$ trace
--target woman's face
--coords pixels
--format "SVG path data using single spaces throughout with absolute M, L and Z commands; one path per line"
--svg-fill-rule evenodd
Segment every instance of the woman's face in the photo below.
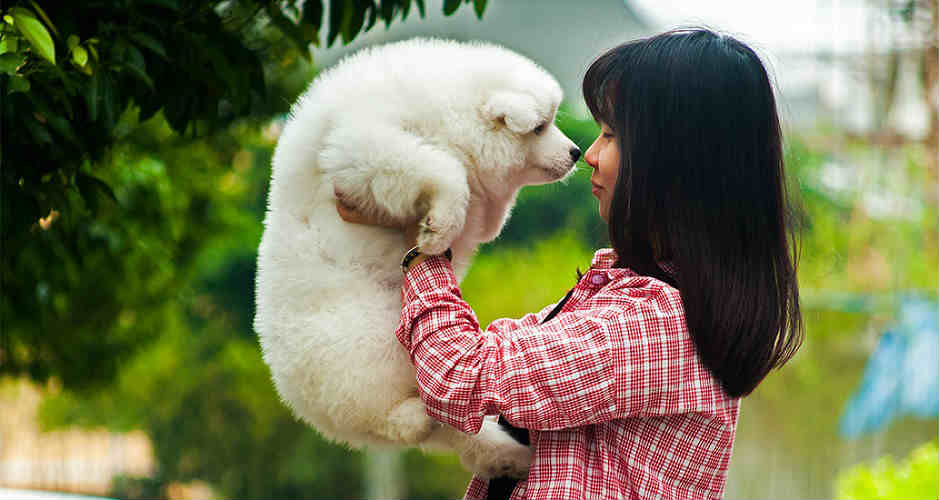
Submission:
M 618 172 L 620 164 L 619 151 L 614 132 L 607 124 L 601 122 L 601 133 L 585 153 L 584 159 L 594 170 L 590 180 L 593 185 L 592 194 L 599 199 L 599 210 L 600 216 L 604 221 L 609 222 L 609 209 L 617 179 Z

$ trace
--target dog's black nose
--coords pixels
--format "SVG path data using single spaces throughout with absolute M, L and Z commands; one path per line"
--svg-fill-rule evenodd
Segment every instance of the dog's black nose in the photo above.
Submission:
M 581 155 L 581 151 L 576 147 L 574 147 L 570 149 L 570 154 L 573 162 L 577 162 Z

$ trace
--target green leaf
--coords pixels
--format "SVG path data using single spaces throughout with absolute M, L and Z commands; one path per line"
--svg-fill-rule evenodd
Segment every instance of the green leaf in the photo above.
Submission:
M 101 75 L 98 79 L 98 91 L 101 101 L 101 117 L 105 128 L 110 134 L 114 126 L 115 118 L 119 104 L 119 96 L 115 90 L 113 85 L 109 77 L 105 75 Z
M 270 3 L 267 8 L 267 12 L 271 20 L 285 36 L 291 40 L 295 46 L 299 49 L 300 53 L 305 60 L 311 61 L 311 54 L 308 46 L 310 42 L 306 38 L 302 29 L 291 21 L 282 11 L 279 3 Z
M 378 17 L 378 6 L 373 6 L 368 9 L 369 18 L 364 29 L 365 32 L 369 31 L 374 25 L 377 21 Z
M 141 3 L 147 3 L 164 7 L 176 11 L 180 10 L 180 6 L 178 0 L 141 0 Z
M 453 14 L 460 6 L 461 0 L 445 0 L 443 6 L 443 12 L 445 16 L 449 16 Z
M 322 24 L 323 14 L 323 0 L 307 0 L 303 3 L 302 10 L 301 23 L 307 24 L 313 27 L 318 34 Z
M 46 115 L 47 125 L 60 135 L 80 148 L 82 148 L 82 144 L 72 129 L 71 123 L 66 119 L 59 115 L 50 113 Z
M 3 19 L 7 24 L 14 25 L 14 20 L 12 16 L 8 15 L 4 15 L 3 18 Z
M 10 10 L 12 16 L 13 16 L 17 30 L 29 41 L 32 48 L 41 56 L 55 65 L 55 48 L 50 34 L 37 18 L 28 10 L 24 8 L 16 7 Z
M 381 19 L 385 22 L 386 29 L 390 26 L 390 24 L 394 17 L 395 13 L 396 1 L 394 0 L 381 0 L 380 15 Z
M 38 144 L 49 144 L 53 143 L 53 139 L 51 135 L 43 124 L 31 114 L 29 114 L 21 120 Z
M 86 86 L 84 95 L 88 109 L 90 121 L 95 122 L 98 116 L 98 107 L 100 79 L 99 72 L 95 72 L 92 76 L 91 82 Z
M 482 19 L 482 16 L 487 4 L 487 0 L 473 0 L 474 5 L 474 9 L 478 19 Z
M 25 60 L 25 55 L 16 53 L 5 53 L 0 55 L 0 71 L 9 75 L 14 75 L 17 69 Z
M 425 18 L 425 5 L 424 0 L 416 0 L 416 2 L 418 9 L 419 14 L 421 18 Z
M 96 214 L 100 208 L 100 199 L 109 199 L 116 203 L 117 199 L 111 187 L 106 183 L 100 179 L 82 172 L 79 172 L 76 176 L 75 182 L 81 196 L 90 210 Z
M 305 0 L 300 7 L 301 13 L 297 26 L 306 42 L 307 52 L 309 52 L 309 44 L 320 47 L 320 27 L 322 23 L 323 11 L 322 0 Z M 312 52 L 307 60 L 312 63 Z
M 163 45 L 157 40 L 145 33 L 141 32 L 133 32 L 128 35 L 134 42 L 158 55 L 165 60 L 169 60 L 168 55 Z
M 79 37 L 75 35 L 70 35 L 67 39 L 67 47 L 71 50 L 78 46 L 80 42 Z
M 148 99 L 142 99 L 136 103 L 139 107 L 138 121 L 142 122 L 146 121 L 156 114 L 156 112 L 160 110 L 162 106 L 162 100 L 152 96 Z
M 343 18 L 343 30 L 342 32 L 344 44 L 349 44 L 357 35 L 360 31 L 364 23 L 365 19 L 366 9 L 369 4 L 356 2 L 353 10 L 351 11 L 347 9 L 346 13 L 352 13 L 347 19 Z
M 153 81 L 147 73 L 145 60 L 141 52 L 135 47 L 131 45 L 127 45 L 126 56 L 124 59 L 126 63 L 125 68 L 129 69 L 137 78 L 145 83 L 151 90 L 156 90 Z
M 18 43 L 18 38 L 11 36 L 6 35 L 0 41 L 0 54 L 11 52 L 17 52 L 19 44 Z
M 72 61 L 80 67 L 84 67 L 88 60 L 88 56 L 87 52 L 84 48 L 80 46 L 75 46 L 72 51 Z
M 348 2 L 341 0 L 330 0 L 329 19 L 329 30 L 327 38 L 327 46 L 331 46 L 342 31 L 343 20 Z
M 52 31 L 56 36 L 60 36 L 56 28 L 49 18 L 41 8 L 34 0 L 30 0 L 31 4 L 35 10 L 46 24 Z
M 10 78 L 8 89 L 8 95 L 17 92 L 26 92 L 30 90 L 30 84 L 28 80 L 19 75 L 15 75 Z

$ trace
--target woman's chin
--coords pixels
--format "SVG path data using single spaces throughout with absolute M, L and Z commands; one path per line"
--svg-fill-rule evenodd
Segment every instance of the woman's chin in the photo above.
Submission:
M 598 208 L 598 214 L 605 222 L 609 223 L 609 216 L 608 218 L 609 210 L 604 205 L 604 201 L 599 199 Z

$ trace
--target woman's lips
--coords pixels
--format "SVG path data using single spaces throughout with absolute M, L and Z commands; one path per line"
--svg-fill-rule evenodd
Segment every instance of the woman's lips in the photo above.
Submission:
M 595 196 L 602 188 L 601 187 L 597 185 L 592 183 L 592 192 Z

